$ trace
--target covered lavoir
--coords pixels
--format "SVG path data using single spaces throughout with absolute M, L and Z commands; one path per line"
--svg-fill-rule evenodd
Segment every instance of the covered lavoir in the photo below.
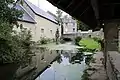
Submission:
M 98 29 L 103 28 L 104 32 L 104 40 L 105 42 L 104 46 L 104 50 L 105 64 L 106 71 L 109 79 L 112 80 L 118 80 L 119 71 L 119 61 L 115 63 L 114 62 L 112 58 L 111 60 L 111 55 L 113 55 L 115 54 L 119 56 L 119 55 L 115 53 L 118 53 L 118 32 L 119 32 L 118 28 L 120 24 L 120 10 L 119 12 L 120 6 L 120 0 L 47 0 L 55 6 L 61 9 L 79 20 L 80 20 L 86 24 L 92 28 L 90 29 L 96 30 L 100 30 Z M 112 56 L 116 61 L 118 57 Z M 118 66 L 116 66 L 117 64 Z

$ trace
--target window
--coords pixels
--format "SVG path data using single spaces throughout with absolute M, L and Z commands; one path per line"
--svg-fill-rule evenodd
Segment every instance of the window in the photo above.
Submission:
M 75 28 L 73 28 L 73 32 L 75 32 Z
M 75 26 L 75 23 L 73 23 L 73 26 Z
M 42 27 L 41 32 L 42 33 L 44 33 L 44 29 Z
M 65 24 L 68 25 L 68 23 Z
M 50 30 L 50 33 L 52 33 L 52 30 Z

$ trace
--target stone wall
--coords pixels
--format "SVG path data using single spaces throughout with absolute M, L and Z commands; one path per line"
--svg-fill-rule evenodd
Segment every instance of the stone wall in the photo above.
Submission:
M 120 54 L 116 51 L 110 51 L 106 52 L 108 53 L 107 57 L 106 68 L 106 72 L 109 80 L 120 80 L 120 75 L 119 77 L 120 73 L 120 64 L 119 66 L 120 62 L 120 58 L 119 60 L 120 56 Z
M 92 38 L 93 37 L 96 37 L 103 38 L 104 36 L 103 30 L 102 29 L 99 31 L 92 32 L 92 30 L 86 31 L 78 31 L 77 35 L 83 37 L 84 38 L 89 36 L 90 34 Z

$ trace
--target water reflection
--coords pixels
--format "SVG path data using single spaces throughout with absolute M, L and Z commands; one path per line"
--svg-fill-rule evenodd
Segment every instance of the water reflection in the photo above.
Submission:
M 37 76 L 39 77 L 35 80 L 81 80 L 81 77 L 86 66 L 87 61 L 88 62 L 90 57 L 85 57 L 81 52 L 76 50 L 70 51 L 59 50 L 55 51 L 50 51 L 45 48 L 40 48 L 34 51 L 36 51 L 36 56 L 34 56 L 32 57 L 32 61 L 28 64 L 30 65 L 24 66 L 26 65 L 21 65 L 17 68 L 13 68 L 14 69 L 17 71 L 15 71 L 11 68 L 12 71 L 9 71 L 11 72 L 14 71 L 14 73 L 11 74 L 15 74 L 15 79 L 12 80 L 32 80 Z M 58 56 L 56 60 L 57 61 L 55 61 L 41 74 L 42 73 L 39 71 L 44 69 L 43 65 L 50 64 L 52 61 L 56 56 Z M 26 74 L 29 70 L 33 70 L 32 71 Z M 42 75 L 38 76 L 37 74 L 40 74 L 39 73 Z M 26 75 L 22 74 L 25 73 Z M 3 70 L 5 70 L 4 68 Z M 6 80 L 8 80 L 7 78 Z M 48 62 L 45 62 L 46 61 Z
M 56 52 L 60 55 L 59 56 L 56 61 L 51 64 L 51 67 L 50 67 L 43 72 L 36 80 L 81 80 L 81 77 L 86 66 L 85 61 L 85 59 L 82 53 L 77 52 L 75 53 L 72 51 L 65 51 L 61 50 L 63 51 L 58 51 Z
M 72 64 L 76 63 L 80 63 L 81 65 L 81 61 L 85 60 L 84 59 L 84 55 L 81 53 L 82 54 L 78 53 L 76 55 L 72 57 L 70 63 L 74 63 Z
M 59 58 L 55 61 L 58 61 L 56 62 L 60 64 L 63 60 L 62 61 L 62 56 L 61 55 L 57 57 Z

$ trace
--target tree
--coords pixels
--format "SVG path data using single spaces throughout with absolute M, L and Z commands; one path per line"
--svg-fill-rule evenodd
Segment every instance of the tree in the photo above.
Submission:
M 62 18 L 62 14 L 63 12 L 59 9 L 58 8 L 56 12 L 57 16 L 57 20 L 59 25 L 61 25 L 61 36 L 63 33 L 63 25 Z
M 77 24 L 77 30 L 87 31 L 91 28 L 82 22 L 82 21 L 75 19 L 77 18 L 71 17 L 75 20 L 76 20 Z
M 14 29 L 13 31 L 14 26 L 20 27 L 19 26 L 17 22 L 18 18 L 21 18 L 23 14 L 23 12 L 16 9 L 15 6 L 16 2 L 13 0 L 0 0 L 0 64 L 11 63 L 16 63 L 20 62 L 24 61 L 23 62 L 27 61 L 28 63 L 28 59 L 30 59 L 29 55 L 27 54 L 32 52 L 29 52 L 31 51 L 27 49 L 30 49 L 30 44 L 31 36 L 29 31 L 21 30 L 22 32 L 18 34 L 14 33 Z
M 57 16 L 57 19 L 59 26 L 62 22 L 62 11 L 59 9 L 58 8 L 56 12 Z

